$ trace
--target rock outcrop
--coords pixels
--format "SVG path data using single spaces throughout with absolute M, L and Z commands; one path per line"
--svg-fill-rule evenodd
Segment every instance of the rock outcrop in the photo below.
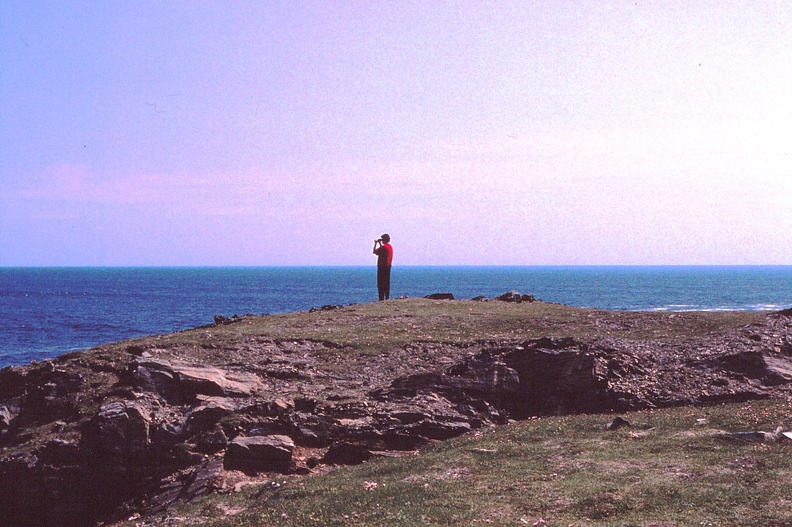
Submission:
M 451 293 L 434 293 L 432 294 L 427 295 L 423 298 L 427 299 L 434 300 L 454 300 L 455 298 L 453 294 Z
M 319 464 L 355 464 L 514 419 L 579 412 L 625 411 L 639 408 L 791 396 L 792 390 L 792 319 L 768 314 L 765 325 L 688 339 L 629 339 L 606 336 L 591 338 L 573 336 L 521 340 L 507 339 L 461 343 L 411 342 L 375 357 L 329 341 L 255 339 L 206 345 L 210 352 L 175 344 L 163 349 L 154 342 L 68 354 L 56 360 L 0 370 L 0 525 L 77 526 L 136 512 L 160 510 L 176 501 L 189 499 L 230 486 L 236 478 L 276 473 L 307 474 Z M 201 354 L 224 359 L 200 360 Z M 520 296 L 512 302 L 532 302 Z
M 528 294 L 521 294 L 515 291 L 511 291 L 499 296 L 497 300 L 501 301 L 517 303 L 528 302 L 534 302 L 536 298 L 532 295 Z
M 193 401 L 199 395 L 234 397 L 249 397 L 261 386 L 260 378 L 254 374 L 238 372 L 228 372 L 213 367 L 180 363 L 160 359 L 147 358 L 134 360 L 129 367 L 137 388 L 154 392 L 165 398 L 170 403 L 179 403 Z

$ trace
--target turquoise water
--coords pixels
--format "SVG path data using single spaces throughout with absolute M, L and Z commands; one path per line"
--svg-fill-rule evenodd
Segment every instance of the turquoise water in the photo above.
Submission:
M 214 315 L 255 314 L 301 311 L 328 304 L 364 303 L 377 300 L 376 269 L 371 267 L 169 268 L 0 268 L 0 367 L 53 357 L 65 352 L 134 337 L 181 330 L 212 323 Z M 542 300 L 584 307 L 627 310 L 775 310 L 792 306 L 792 266 L 752 267 L 397 267 L 393 269 L 391 298 L 424 296 L 435 292 L 450 292 L 463 299 L 479 296 L 494 297 L 511 290 L 533 294 Z

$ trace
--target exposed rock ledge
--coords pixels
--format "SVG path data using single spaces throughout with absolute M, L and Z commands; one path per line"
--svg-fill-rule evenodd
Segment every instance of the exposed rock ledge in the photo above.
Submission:
M 264 339 L 221 341 L 206 344 L 218 356 L 228 356 L 223 364 L 208 365 L 179 343 L 160 347 L 156 339 L 76 353 L 51 361 L 0 370 L 0 525 L 86 525 L 136 511 L 151 512 L 178 501 L 229 488 L 246 477 L 262 473 L 307 474 L 323 465 L 360 463 L 373 457 L 407 451 L 431 441 L 451 438 L 477 428 L 540 415 L 603 411 L 791 396 L 792 384 L 792 318 L 767 314 L 761 324 L 688 339 L 626 339 L 605 331 L 601 336 L 482 340 L 452 343 L 412 341 L 374 357 L 333 341 Z M 610 314 L 594 324 L 614 324 Z M 422 357 L 420 364 L 406 359 Z

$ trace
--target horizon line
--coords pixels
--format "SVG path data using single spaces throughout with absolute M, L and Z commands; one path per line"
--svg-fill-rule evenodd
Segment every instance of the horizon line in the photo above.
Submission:
M 365 268 L 376 267 L 376 264 L 237 264 L 223 265 L 199 264 L 195 265 L 189 264 L 166 265 L 156 264 L 132 265 L 128 264 L 70 265 L 8 265 L 0 264 L 0 269 L 265 269 L 326 268 Z M 716 263 L 712 264 L 414 264 L 394 265 L 393 268 L 425 268 L 429 267 L 440 268 L 727 268 L 792 267 L 792 263 L 788 264 L 733 264 Z

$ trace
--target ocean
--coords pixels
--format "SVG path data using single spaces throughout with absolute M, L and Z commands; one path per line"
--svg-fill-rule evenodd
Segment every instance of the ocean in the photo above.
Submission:
M 131 338 L 182 330 L 212 323 L 215 315 L 269 314 L 301 311 L 330 304 L 343 305 L 376 301 L 376 267 L 245 267 L 223 268 L 0 268 L 0 367 L 51 358 L 66 352 Z M 493 298 L 512 289 L 548 301 L 583 307 L 619 310 L 654 311 L 717 310 L 776 310 L 792 307 L 792 266 L 644 267 L 393 267 L 391 298 L 424 296 L 432 293 L 449 292 L 461 300 L 481 296 Z

